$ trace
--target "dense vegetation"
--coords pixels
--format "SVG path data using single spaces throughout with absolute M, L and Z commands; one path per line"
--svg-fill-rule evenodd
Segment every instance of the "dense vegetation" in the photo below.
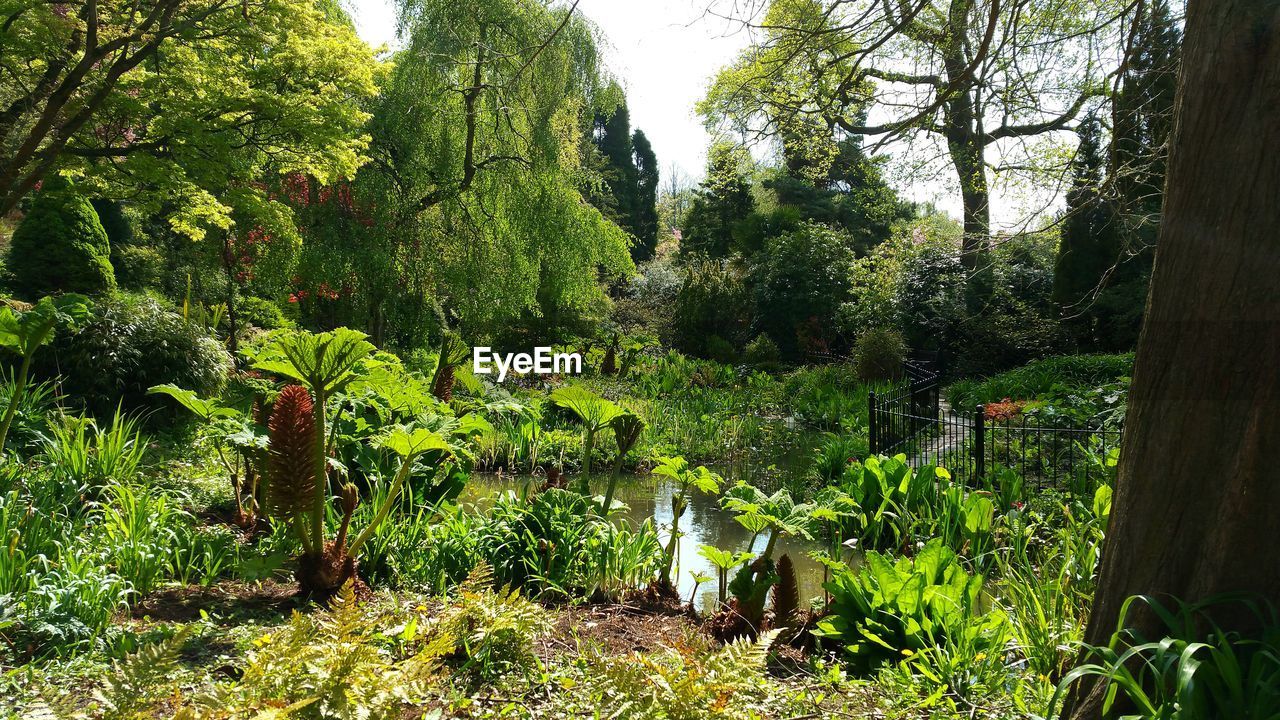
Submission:
M 0 717 L 195 718 L 611 717 L 616 718 L 1065 718 L 1097 696 L 1099 717 L 1273 719 L 1280 704 L 1280 619 L 1269 598 L 1244 593 L 1187 598 L 1123 593 L 1114 628 L 1086 633 L 1120 512 L 1133 516 L 1119 450 L 1102 439 L 1144 430 L 1125 426 L 1164 199 L 1183 21 L 1176 2 L 883 3 L 770 0 L 748 19 L 751 43 L 713 77 L 697 110 L 715 136 L 698 186 L 660 185 L 659 158 L 603 57 L 607 39 L 573 2 L 396 0 L 397 48 L 377 52 L 359 39 L 346 9 L 328 0 L 0 2 L 0 292 Z M 471 350 L 520 351 L 544 345 L 582 357 L 582 372 L 478 374 Z M 1017 183 L 1064 187 L 1061 204 L 993 230 L 992 194 Z M 873 453 L 872 394 L 910 400 L 894 431 L 912 433 L 911 452 Z M 1004 447 L 983 470 L 937 466 L 930 457 L 972 458 L 974 422 L 1004 423 Z M 905 174 L 958 190 L 960 218 L 909 198 Z M 1071 482 L 1053 483 L 1061 459 L 1025 429 L 1070 430 Z M 941 394 L 937 419 L 923 393 Z

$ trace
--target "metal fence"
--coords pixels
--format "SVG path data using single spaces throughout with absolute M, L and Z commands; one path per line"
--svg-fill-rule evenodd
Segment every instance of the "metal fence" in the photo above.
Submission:
M 1122 428 L 1092 421 L 1076 426 L 1039 424 L 1037 417 L 1024 415 L 993 420 L 982 404 L 971 410 L 950 408 L 940 394 L 939 376 L 926 367 L 908 364 L 906 379 L 891 390 L 869 393 L 869 442 L 872 453 L 906 456 L 913 468 L 929 465 L 945 467 L 957 478 L 976 480 L 1005 468 L 1016 471 L 1028 486 L 1072 491 L 1092 488 L 1106 470 L 1101 461 L 1111 449 L 1120 447 Z

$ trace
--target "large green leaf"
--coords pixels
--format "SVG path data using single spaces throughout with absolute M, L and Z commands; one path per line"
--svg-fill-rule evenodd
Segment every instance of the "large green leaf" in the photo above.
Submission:
M 82 295 L 68 294 L 55 297 L 44 297 L 28 310 L 18 312 L 7 306 L 0 308 L 0 347 L 5 347 L 27 357 L 52 339 L 54 329 L 59 326 L 74 327 L 88 318 L 91 307 L 89 300 Z
M 574 413 L 582 423 L 593 430 L 600 430 L 606 427 L 616 418 L 625 412 L 622 408 L 608 400 L 579 386 L 568 386 L 558 388 L 551 393 L 550 398 L 553 403 Z
M 433 450 L 439 450 L 450 451 L 450 446 L 447 441 L 438 434 L 425 428 L 397 425 L 388 430 L 378 441 L 378 446 L 392 451 L 405 458 L 412 458 L 423 453 Z
M 234 417 L 240 414 L 236 409 L 222 406 L 218 400 L 213 398 L 199 398 L 194 391 L 181 388 L 172 384 L 164 384 L 150 387 L 147 393 L 166 395 L 172 398 L 203 421 L 208 422 L 221 417 Z
M 303 383 L 315 393 L 328 395 L 340 389 L 356 378 L 363 360 L 373 354 L 375 349 L 363 333 L 347 328 L 339 328 L 330 332 L 316 333 L 301 331 L 280 331 L 259 350 L 251 355 L 254 368 Z

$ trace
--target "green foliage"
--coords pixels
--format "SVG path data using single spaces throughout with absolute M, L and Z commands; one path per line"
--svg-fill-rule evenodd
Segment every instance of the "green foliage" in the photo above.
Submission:
M 830 333 L 837 310 L 850 296 L 850 272 L 855 256 L 851 237 L 846 233 L 813 223 L 802 223 L 796 230 L 767 240 L 761 252 L 756 255 L 751 275 L 756 311 L 754 325 L 769 334 L 785 354 L 793 355 L 799 352 L 828 350 L 837 339 Z
M 427 685 L 438 673 L 444 656 L 453 650 L 456 640 L 441 628 L 429 631 L 420 617 L 411 614 L 404 625 L 392 626 L 397 617 L 387 618 L 357 602 L 348 583 L 326 610 L 305 614 L 296 611 L 285 627 L 257 638 L 238 679 L 218 685 L 208 696 L 183 700 L 184 717 L 202 719 L 245 717 L 274 710 L 290 717 L 323 719 L 348 717 L 393 718 L 426 696 Z
M 632 250 L 632 258 L 638 262 L 652 259 L 657 249 L 660 222 L 657 207 L 659 176 L 658 160 L 650 142 L 641 129 L 636 129 L 632 137 L 635 166 L 638 174 L 636 200 L 632 232 L 636 239 L 636 244 Z
M 723 481 L 722 477 L 703 466 L 691 468 L 686 460 L 681 456 L 657 458 L 657 463 L 652 470 L 652 474 L 670 478 L 678 485 L 671 498 L 672 512 L 672 525 L 667 546 L 664 552 L 663 568 L 660 579 L 667 584 L 671 584 L 672 572 L 678 543 L 680 538 L 679 521 L 688 508 L 689 494 L 695 490 L 708 494 L 718 493 Z
M 357 377 L 363 360 L 375 351 L 363 333 L 346 328 L 339 328 L 331 332 L 313 333 L 302 331 L 281 331 L 273 335 L 269 341 L 248 353 L 255 369 L 294 380 L 303 384 L 318 397 L 323 399 L 340 390 Z
M 999 611 L 980 612 L 983 577 L 967 574 L 956 555 L 938 540 L 928 542 L 913 558 L 900 558 L 896 563 L 875 551 L 867 552 L 862 568 L 856 572 L 835 563 L 832 578 L 825 586 L 832 597 L 831 613 L 819 623 L 813 634 L 842 648 L 852 668 L 863 673 L 900 661 L 922 651 L 963 637 L 973 642 L 982 651 L 998 654 L 1008 636 L 1007 621 Z
M 25 218 L 13 234 L 6 263 L 12 276 L 11 284 L 20 295 L 32 299 L 46 294 L 64 292 L 97 295 L 112 292 L 116 286 L 116 278 L 110 260 L 110 248 L 107 236 L 90 202 L 64 183 L 50 183 L 50 187 L 37 196 Z
M 1047 358 L 985 379 L 957 381 L 946 389 L 948 401 L 956 408 L 971 408 L 980 403 L 998 402 L 1005 398 L 1020 400 L 1032 400 L 1048 397 L 1072 395 L 1128 377 L 1132 374 L 1133 354 L 1116 355 L 1075 355 Z
M 854 362 L 859 378 L 865 382 L 888 381 L 901 377 L 907 353 L 905 342 L 899 333 L 889 329 L 878 328 L 869 330 L 860 336 L 854 348 Z
M 704 357 L 712 357 L 713 346 L 712 337 L 734 349 L 747 338 L 753 304 L 749 287 L 741 270 L 730 264 L 712 260 L 694 260 L 685 267 L 682 284 L 676 296 L 671 329 L 673 345 L 685 352 Z
M 114 484 L 136 481 L 144 457 L 146 442 L 139 429 L 137 420 L 117 412 L 108 427 L 90 418 L 64 417 L 61 423 L 54 423 L 44 444 L 44 456 L 54 477 L 63 484 L 66 492 L 77 494 L 94 494 L 104 491 Z
M 868 549 L 897 548 L 915 539 L 939 538 L 952 550 L 963 553 L 974 563 L 987 563 L 986 553 L 991 549 L 996 508 L 986 492 L 968 491 L 962 485 L 954 483 L 948 470 L 926 466 L 913 470 L 907 463 L 904 455 L 893 457 L 868 457 L 864 462 L 848 465 L 839 483 L 840 488 L 855 504 L 856 509 L 844 523 L 847 531 Z M 1003 507 L 999 511 L 1006 512 L 1011 508 Z
M 142 245 L 126 245 L 116 251 L 112 260 L 120 287 L 131 290 L 142 291 L 160 286 L 165 272 L 165 257 L 158 249 Z
M 172 636 L 142 648 L 120 661 L 113 663 L 112 672 L 105 677 L 104 686 L 93 694 L 97 704 L 95 709 L 103 719 L 114 720 L 135 717 L 156 699 L 156 688 L 160 686 L 179 670 L 179 659 L 184 646 L 191 636 L 192 630 L 189 626 L 181 628 Z
M 693 203 L 683 221 L 683 232 L 680 244 L 680 252 L 687 255 L 700 255 L 712 259 L 726 258 L 736 246 L 741 222 L 755 208 L 749 175 L 751 164 L 750 156 L 744 149 L 727 143 L 716 143 L 708 151 L 707 175 L 696 192 Z
M 590 473 L 595 434 L 610 426 L 615 420 L 623 415 L 625 411 L 610 401 L 595 394 L 579 386 L 573 385 L 555 389 L 550 396 L 551 402 L 573 413 L 583 426 L 583 442 L 582 483 L 584 488 Z
M 266 330 L 289 329 L 293 327 L 293 321 L 288 318 L 276 303 L 266 299 L 247 295 L 237 295 L 236 312 L 240 321 L 249 325 Z
M 549 629 L 545 611 L 538 605 L 522 597 L 518 590 L 494 589 L 492 568 L 485 563 L 478 564 L 452 594 L 451 600 L 440 614 L 437 631 L 455 639 L 455 654 L 462 661 L 459 670 L 464 680 L 476 685 L 491 683 L 510 673 L 529 674 L 538 666 L 538 657 L 534 654 L 533 641 Z
M 0 147 L 14 174 L 19 199 L 30 183 L 44 178 L 47 186 L 59 168 L 85 176 L 81 184 L 108 197 L 129 197 L 143 215 L 158 214 L 179 233 L 198 240 L 212 234 L 220 246 L 222 231 L 265 224 L 283 244 L 297 243 L 296 223 L 262 179 L 287 172 L 307 173 L 323 179 L 350 176 L 361 163 L 368 140 L 361 132 L 368 117 L 360 106 L 374 94 L 377 68 L 371 49 L 360 40 L 343 12 L 296 0 L 263 0 L 247 8 L 202 1 L 159 16 L 141 28 L 127 5 L 99 6 L 95 23 L 102 37 L 118 38 L 117 54 L 98 62 L 79 35 L 84 28 L 61 17 L 58 9 L 41 7 L 15 16 L 15 23 L 6 29 L 6 50 L 0 60 L 8 72 L 17 73 L 13 87 L 35 88 L 43 81 L 60 90 L 36 94 L 15 108 L 14 122 L 0 136 Z M 24 56 L 58 59 L 47 67 L 26 66 Z M 83 152 L 48 152 L 63 147 Z M 5 106 L 19 98 L 6 93 Z
M 76 404 L 81 404 L 95 416 L 108 417 L 120 404 L 127 410 L 149 408 L 147 393 L 152 386 L 169 383 L 192 390 L 203 396 L 214 396 L 224 387 L 232 359 L 219 342 L 152 297 L 122 294 L 97 302 L 90 317 L 73 332 L 59 334 L 48 348 L 38 353 L 33 364 L 33 373 L 44 378 L 60 377 L 63 390 Z
M 49 431 L 48 414 L 55 407 L 56 389 L 52 383 L 44 382 L 19 388 L 13 373 L 0 377 L 0 407 L 7 408 L 16 393 L 18 394 L 18 401 L 10 427 L 10 431 L 5 440 L 6 447 L 11 447 L 21 456 L 29 455 L 39 444 Z
M 744 363 L 766 372 L 775 371 L 779 369 L 782 358 L 781 350 L 768 334 L 760 334 L 746 345 L 741 356 Z
M 776 637 L 776 633 L 764 633 L 758 640 L 741 639 L 705 656 L 689 648 L 669 648 L 647 656 L 635 654 L 622 660 L 602 658 L 592 665 L 598 673 L 597 682 L 605 685 L 604 696 L 614 708 L 614 717 L 631 719 L 694 720 L 704 718 L 740 718 L 758 693 L 770 647 Z
M 1178 719 L 1238 718 L 1246 720 L 1273 718 L 1280 703 L 1280 617 L 1267 601 L 1234 596 L 1216 597 L 1197 603 L 1174 602 L 1168 605 L 1153 597 L 1140 595 L 1128 598 L 1121 609 L 1117 628 L 1106 647 L 1086 647 L 1089 663 L 1078 666 L 1064 677 L 1054 698 L 1054 706 L 1071 685 L 1086 677 L 1104 683 L 1102 714 L 1109 718 L 1124 710 L 1127 717 L 1147 719 Z M 1247 633 L 1222 628 L 1214 619 L 1215 613 L 1237 604 L 1258 629 Z M 1148 638 L 1128 625 L 1133 612 L 1149 612 L 1157 618 L 1165 636 Z
M 541 338 L 603 315 L 606 304 L 599 277 L 620 278 L 633 271 L 626 233 L 583 199 L 583 188 L 595 179 L 583 159 L 594 115 L 612 100 L 598 54 L 596 32 L 580 15 L 562 7 L 511 0 L 491 0 L 466 6 L 434 1 L 399 3 L 402 49 L 373 109 L 371 154 L 379 160 L 365 167 L 354 183 L 354 202 L 369 222 L 340 208 L 317 220 L 317 232 L 307 238 L 304 275 L 337 287 L 355 274 L 357 295 L 368 301 L 371 332 L 402 303 L 417 306 L 425 298 L 438 298 L 468 335 L 537 333 Z
M 55 329 L 59 326 L 72 326 L 82 321 L 88 313 L 87 302 L 83 296 L 71 294 L 55 298 L 45 297 L 30 309 L 17 313 L 9 306 L 0 308 L 0 346 L 20 355 L 21 361 L 16 374 L 12 378 L 7 406 L 0 429 L 0 452 L 2 454 L 14 416 L 24 400 L 30 367 L 37 351 L 52 340 Z

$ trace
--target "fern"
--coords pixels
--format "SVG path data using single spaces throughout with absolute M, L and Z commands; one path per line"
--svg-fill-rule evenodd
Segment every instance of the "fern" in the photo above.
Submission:
M 106 720 L 132 717 L 153 701 L 156 688 L 161 686 L 177 671 L 179 655 L 191 633 L 191 626 L 184 626 L 168 639 L 144 647 L 115 665 L 113 673 L 107 676 L 103 687 L 95 692 L 95 698 L 99 704 L 100 717 Z
M 777 630 L 761 634 L 757 640 L 740 639 L 712 653 L 703 654 L 685 645 L 644 654 L 636 653 L 622 661 L 608 656 L 598 656 L 595 661 L 597 670 L 588 677 L 603 684 L 597 691 L 603 697 L 617 701 L 617 708 L 611 717 L 677 720 L 696 720 L 704 718 L 737 718 L 749 715 L 748 705 L 755 699 L 764 680 L 763 672 L 770 647 L 777 635 Z

